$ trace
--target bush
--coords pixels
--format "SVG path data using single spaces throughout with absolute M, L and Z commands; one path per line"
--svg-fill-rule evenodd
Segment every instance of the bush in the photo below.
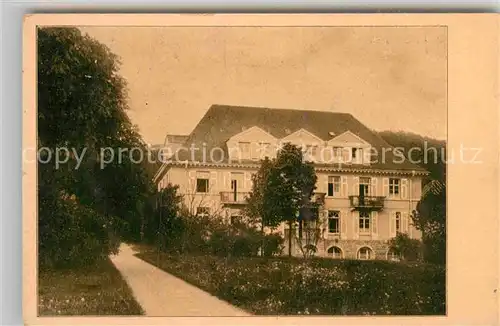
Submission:
M 402 260 L 411 262 L 414 261 L 418 261 L 422 259 L 422 242 L 416 239 L 412 239 L 406 234 L 398 233 L 396 237 L 390 240 L 389 245 L 392 248 L 396 251 L 396 253 L 402 256 Z
M 268 234 L 264 236 L 264 241 L 263 248 L 264 256 L 270 257 L 271 256 L 277 256 L 282 254 L 283 248 L 284 240 L 282 236 L 278 234 Z
M 117 227 L 118 219 L 107 218 L 86 206 L 78 204 L 75 198 L 56 197 L 50 198 L 41 195 L 39 203 L 39 246 L 38 250 L 39 258 L 39 267 L 44 268 L 60 268 L 86 266 L 107 258 L 111 253 L 116 253 L 120 242 L 114 231 Z
M 263 246 L 265 256 L 274 256 L 281 253 L 283 246 L 283 238 L 278 234 L 273 234 L 265 235 L 259 230 L 244 223 L 225 224 L 222 220 L 212 216 L 206 217 L 198 217 L 187 214 L 183 217 L 177 217 L 171 220 L 171 225 L 175 225 L 175 232 L 170 231 L 165 233 L 165 238 L 161 243 L 165 244 L 165 251 L 172 253 L 181 253 L 198 255 L 201 254 L 211 254 L 217 256 L 227 257 L 231 256 L 244 257 L 258 256 Z

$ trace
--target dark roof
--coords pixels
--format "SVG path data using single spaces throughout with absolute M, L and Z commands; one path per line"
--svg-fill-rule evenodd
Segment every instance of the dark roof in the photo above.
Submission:
M 189 148 L 193 145 L 201 150 L 196 150 L 194 158 L 198 161 L 202 160 L 202 149 L 206 147 L 207 161 L 210 160 L 209 149 L 218 147 L 224 149 L 226 158 L 228 158 L 226 141 L 235 135 L 254 126 L 259 127 L 275 137 L 280 139 L 302 128 L 312 133 L 323 140 L 327 141 L 345 132 L 350 131 L 369 143 L 381 153 L 381 148 L 393 148 L 376 133 L 369 129 L 349 113 L 344 113 L 321 111 L 286 109 L 274 109 L 270 108 L 223 105 L 212 105 L 183 144 L 185 148 Z M 375 163 L 370 165 L 371 168 L 409 170 L 421 171 L 425 169 L 409 162 L 402 163 L 394 163 L 392 151 L 386 151 L 385 163 Z M 192 152 L 187 151 L 181 151 L 178 156 L 179 161 L 190 161 Z M 214 160 L 218 160 L 218 153 L 214 152 Z M 334 132 L 334 137 L 329 133 Z

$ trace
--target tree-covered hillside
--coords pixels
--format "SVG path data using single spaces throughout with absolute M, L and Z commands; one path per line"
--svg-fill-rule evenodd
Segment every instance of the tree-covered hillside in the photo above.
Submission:
M 408 132 L 400 131 L 396 132 L 392 131 L 382 131 L 377 133 L 388 143 L 396 148 L 400 148 L 407 158 L 411 160 L 415 163 L 426 169 L 430 172 L 430 179 L 436 180 L 445 181 L 446 165 L 446 141 L 431 138 Z

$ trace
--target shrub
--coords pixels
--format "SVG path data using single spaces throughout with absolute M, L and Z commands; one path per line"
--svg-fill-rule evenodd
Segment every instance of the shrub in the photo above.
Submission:
M 107 258 L 110 253 L 117 253 L 119 241 L 114 232 L 117 227 L 118 220 L 103 216 L 87 206 L 81 205 L 73 198 L 57 197 L 49 198 L 41 195 L 39 203 L 39 264 L 41 268 L 61 268 L 81 266 L 86 266 Z
M 396 237 L 390 240 L 389 246 L 395 250 L 397 254 L 401 255 L 403 260 L 408 261 L 417 261 L 422 259 L 422 249 L 423 249 L 421 241 L 414 239 L 410 238 L 407 234 L 398 233 Z
M 264 256 L 270 257 L 271 256 L 277 256 L 282 254 L 284 241 L 283 237 L 279 234 L 274 233 L 272 234 L 268 234 L 264 236 L 263 244 L 263 248 Z

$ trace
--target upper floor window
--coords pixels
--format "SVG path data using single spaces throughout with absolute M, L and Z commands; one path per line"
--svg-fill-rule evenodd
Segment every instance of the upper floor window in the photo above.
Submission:
M 392 196 L 398 196 L 400 193 L 400 179 L 394 178 L 390 178 L 389 181 L 389 194 Z
M 196 192 L 201 193 L 208 193 L 209 191 L 209 173 L 207 172 L 199 172 L 197 173 L 196 186 Z
M 333 147 L 332 150 L 333 154 L 333 158 L 336 159 L 340 159 L 342 156 L 342 148 L 340 147 Z
M 359 233 L 369 233 L 370 231 L 370 216 L 369 212 L 361 211 L 359 213 Z
M 341 183 L 340 176 L 329 176 L 328 179 L 328 196 L 335 196 L 335 195 L 340 193 L 340 189 Z
M 352 148 L 351 150 L 352 154 L 352 158 L 353 160 L 357 159 L 358 148 Z
M 371 184 L 371 178 L 369 177 L 360 177 L 359 180 L 359 196 L 369 196 L 370 192 Z
M 335 234 L 339 234 L 340 232 L 340 212 L 338 211 L 328 211 L 328 233 Z
M 240 153 L 242 159 L 249 159 L 251 154 L 251 146 L 250 142 L 239 142 L 238 145 Z
M 271 143 L 261 142 L 258 147 L 258 151 L 257 155 L 259 159 L 262 159 L 266 157 L 270 157 L 271 155 Z

